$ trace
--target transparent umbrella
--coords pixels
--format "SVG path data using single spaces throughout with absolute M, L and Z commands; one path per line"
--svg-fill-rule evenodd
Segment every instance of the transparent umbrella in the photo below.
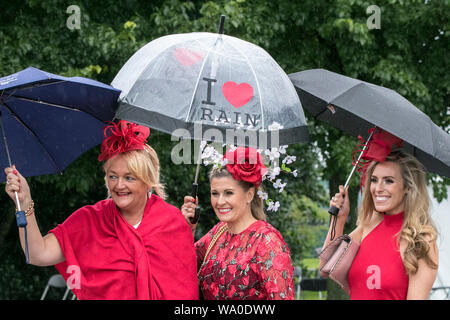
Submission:
M 175 136 L 186 137 L 186 129 L 192 139 L 225 142 L 232 139 L 243 138 L 248 141 L 235 141 L 237 145 L 260 146 L 267 142 L 267 146 L 307 141 L 309 137 L 306 122 L 299 98 L 294 87 L 285 72 L 265 50 L 249 42 L 223 34 L 223 22 L 217 34 L 203 32 L 202 33 L 175 34 L 162 37 L 152 41 L 136 52 L 124 65 L 111 83 L 113 87 L 122 90 L 119 107 L 116 114 L 117 118 L 135 122 Z M 273 129 L 279 130 L 279 141 L 273 141 L 266 134 Z M 202 135 L 198 135 L 199 130 L 195 131 L 195 124 L 201 124 Z M 217 129 L 209 135 L 204 133 L 208 129 Z M 241 129 L 234 138 L 231 134 L 237 129 Z
M 206 32 L 168 35 L 152 41 L 136 52 L 123 66 L 110 85 L 122 91 L 116 117 L 153 128 L 179 138 L 219 142 L 235 145 L 255 147 L 264 149 L 308 140 L 309 136 L 305 116 L 298 96 L 294 87 L 285 72 L 267 52 L 258 46 L 246 41 L 223 34 L 224 18 L 222 15 L 218 34 Z M 194 186 L 197 184 L 198 166 Z

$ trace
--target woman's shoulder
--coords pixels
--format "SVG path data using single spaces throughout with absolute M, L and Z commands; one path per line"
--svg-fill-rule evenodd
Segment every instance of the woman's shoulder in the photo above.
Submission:
M 152 205 L 153 205 L 159 209 L 164 209 L 165 212 L 176 213 L 181 213 L 180 209 L 179 208 L 163 199 L 159 196 L 155 194 L 152 194 L 150 199 L 153 201 Z
M 167 202 L 156 194 L 152 194 L 146 209 L 147 214 L 152 218 L 152 223 L 154 226 L 158 225 L 162 227 L 166 230 L 173 230 L 181 228 L 188 230 L 191 235 L 191 231 L 186 221 L 179 208 L 174 205 Z
M 261 242 L 268 244 L 271 242 L 277 241 L 283 245 L 285 244 L 285 242 L 281 234 L 274 226 L 267 222 L 262 220 L 259 220 L 252 225 L 252 230 L 249 231 L 256 233 L 255 234 L 260 240 L 261 238 Z
M 93 217 L 101 217 L 105 215 L 114 205 L 114 203 L 112 199 L 103 199 L 105 200 L 101 200 L 94 204 L 81 207 L 72 213 L 70 217 L 78 219 Z
M 252 237 L 256 239 L 253 245 L 257 253 L 258 259 L 266 260 L 269 259 L 269 260 L 276 256 L 282 257 L 290 261 L 290 250 L 287 244 L 284 240 L 280 232 L 273 226 L 269 223 L 265 221 L 259 221 L 255 226 L 255 233 Z
M 262 220 L 259 220 L 253 224 L 252 227 L 252 231 L 253 231 L 266 235 L 275 234 L 281 236 L 280 232 L 272 225 L 266 221 Z
M 226 226 L 226 223 L 224 222 L 219 222 L 211 228 L 208 232 L 211 236 L 213 236 L 219 232 L 221 228 Z
M 195 244 L 196 247 L 200 248 L 207 247 L 214 236 L 218 231 L 219 233 L 220 228 L 226 225 L 226 223 L 224 222 L 220 222 L 215 225 L 198 240 Z
M 72 232 L 76 232 L 80 229 L 85 229 L 87 230 L 90 225 L 98 224 L 99 219 L 103 219 L 107 206 L 111 205 L 112 199 L 103 200 L 91 205 L 86 205 L 77 209 L 72 213 L 58 226 L 63 226 L 67 230 Z
M 362 224 L 360 224 L 349 234 L 350 238 L 359 243 L 361 243 L 364 229 Z

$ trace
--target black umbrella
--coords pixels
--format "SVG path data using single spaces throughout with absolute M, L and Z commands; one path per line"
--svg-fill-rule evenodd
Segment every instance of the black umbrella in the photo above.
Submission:
M 169 35 L 154 40 L 143 47 L 132 56 L 121 69 L 112 82 L 112 86 L 122 90 L 119 107 L 115 117 L 125 120 L 144 125 L 180 138 L 208 141 L 262 148 L 269 148 L 309 140 L 309 135 L 306 122 L 299 98 L 286 73 L 267 52 L 258 46 L 246 41 L 223 34 L 224 15 L 222 16 L 218 34 L 203 32 Z M 196 187 L 199 166 L 197 166 L 194 188 Z
M 354 136 L 366 136 L 369 129 L 375 127 L 380 128 L 403 140 L 403 149 L 417 158 L 425 167 L 428 171 L 445 176 L 450 177 L 450 135 L 433 123 L 431 119 L 396 91 L 322 69 L 313 69 L 290 74 L 289 76 L 297 91 L 303 107 L 309 111 L 315 118 L 328 123 L 337 128 Z M 347 184 L 355 170 L 357 162 L 345 184 Z M 330 214 L 338 214 L 336 210 Z

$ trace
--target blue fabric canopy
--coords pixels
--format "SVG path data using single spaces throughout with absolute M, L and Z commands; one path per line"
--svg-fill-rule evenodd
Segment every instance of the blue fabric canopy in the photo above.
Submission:
M 49 73 L 35 68 L 31 67 L 11 75 L 0 78 L 0 115 L 11 159 L 23 176 L 33 176 L 47 174 L 60 173 L 73 161 L 86 151 L 102 142 L 105 122 L 113 120 L 117 106 L 117 101 L 121 91 L 100 82 L 80 77 L 65 77 Z M 5 141 L 0 142 L 0 163 L 1 169 L 9 166 Z M 6 180 L 2 169 L 2 181 Z

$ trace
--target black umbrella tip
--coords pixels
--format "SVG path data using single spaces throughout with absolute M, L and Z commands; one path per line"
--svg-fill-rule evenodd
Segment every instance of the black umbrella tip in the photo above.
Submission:
M 226 16 L 222 14 L 220 17 L 220 21 L 219 25 L 218 34 L 223 34 L 224 32 L 224 24 Z

